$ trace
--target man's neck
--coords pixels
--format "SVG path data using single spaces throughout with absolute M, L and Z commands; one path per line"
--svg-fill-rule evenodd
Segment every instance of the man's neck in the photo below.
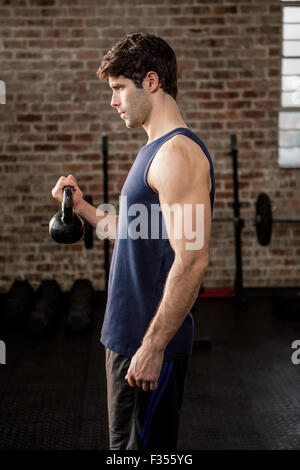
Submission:
M 170 95 L 164 94 L 154 105 L 148 122 L 145 122 L 143 126 L 148 136 L 148 144 L 171 131 L 176 128 L 181 127 L 188 128 L 181 115 L 180 111 L 176 102 Z

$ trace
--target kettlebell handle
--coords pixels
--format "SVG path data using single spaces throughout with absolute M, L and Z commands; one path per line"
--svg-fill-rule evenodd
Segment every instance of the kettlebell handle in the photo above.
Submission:
M 63 189 L 62 211 L 62 221 L 67 224 L 71 224 L 73 217 L 73 187 L 69 186 L 65 186 Z
M 70 244 L 78 242 L 84 234 L 84 223 L 82 218 L 77 214 L 73 212 L 73 195 L 74 189 L 70 186 L 65 186 L 63 189 L 62 210 L 53 216 L 49 224 L 49 232 L 52 237 L 57 243 L 61 243 Z

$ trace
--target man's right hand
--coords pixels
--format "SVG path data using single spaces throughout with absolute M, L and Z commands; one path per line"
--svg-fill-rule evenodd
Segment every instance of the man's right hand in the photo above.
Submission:
M 74 191 L 73 192 L 73 209 L 76 211 L 83 200 L 83 194 L 79 187 L 78 186 L 75 178 L 71 174 L 67 176 L 69 177 L 61 176 L 52 190 L 52 194 L 53 198 L 62 203 L 63 195 L 63 189 L 65 186 L 69 186 L 73 187 Z

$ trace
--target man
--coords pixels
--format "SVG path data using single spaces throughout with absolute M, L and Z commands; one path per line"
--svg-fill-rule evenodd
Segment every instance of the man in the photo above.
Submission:
M 210 156 L 204 144 L 186 125 L 176 102 L 177 88 L 177 66 L 175 54 L 169 45 L 162 39 L 148 33 L 132 33 L 116 44 L 103 58 L 97 73 L 100 79 L 108 79 L 112 93 L 111 106 L 116 109 L 128 128 L 144 127 L 149 141 L 141 149 L 129 173 L 121 193 L 126 205 L 121 202 L 119 216 L 104 212 L 100 213 L 85 201 L 73 175 L 61 177 L 52 192 L 53 196 L 61 202 L 63 186 L 70 185 L 74 187 L 74 210 L 94 226 L 106 224 L 108 236 L 116 241 L 111 264 L 106 311 L 101 336 L 106 352 L 107 394 L 110 449 L 176 449 L 179 420 L 187 362 L 192 350 L 193 336 L 193 319 L 190 311 L 197 297 L 209 260 L 209 244 L 214 195 L 214 172 Z M 135 204 L 147 208 L 146 215 L 141 220 L 141 235 L 137 236 L 131 231 Z M 199 236 L 199 207 L 203 208 L 201 220 L 203 232 L 202 243 L 191 243 L 191 237 L 184 229 L 178 237 L 178 228 L 192 223 L 194 238 Z M 167 235 L 151 236 L 157 227 L 166 229 Z M 155 224 L 150 216 L 153 207 L 159 208 Z

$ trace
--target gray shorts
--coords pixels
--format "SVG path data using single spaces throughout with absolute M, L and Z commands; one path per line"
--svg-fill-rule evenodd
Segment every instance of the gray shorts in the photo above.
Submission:
M 164 361 L 158 383 L 158 387 L 153 391 L 144 391 L 138 387 L 131 387 L 125 378 L 131 359 L 106 349 L 107 404 L 108 408 L 109 434 L 110 448 L 111 450 L 176 449 L 179 423 L 179 419 L 184 387 L 184 382 L 188 360 Z

